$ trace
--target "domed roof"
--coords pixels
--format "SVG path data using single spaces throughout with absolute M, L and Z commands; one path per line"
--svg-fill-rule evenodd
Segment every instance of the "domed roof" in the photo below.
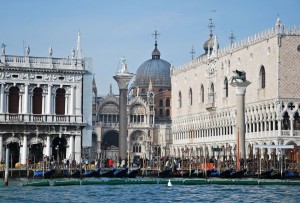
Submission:
M 212 51 L 213 50 L 214 42 L 213 36 L 211 32 L 210 37 L 204 44 L 203 47 L 205 51 L 205 54 L 209 53 L 208 52 L 208 47 L 210 47 L 210 51 Z M 219 48 L 219 44 L 217 42 L 217 48 Z
M 210 47 L 210 52 L 213 48 L 213 44 L 214 42 L 213 41 L 212 34 L 211 34 L 209 39 L 204 43 L 203 47 L 205 51 L 205 53 L 208 53 L 208 47 Z
M 152 53 L 152 59 L 145 61 L 138 69 L 136 73 L 136 77 L 134 82 L 134 86 L 137 87 L 145 87 L 147 88 L 151 79 L 153 86 L 158 86 L 171 87 L 171 83 L 170 70 L 171 64 L 168 62 L 164 60 L 160 59 L 160 53 L 158 49 L 157 48 L 157 43 L 155 43 L 155 48 Z

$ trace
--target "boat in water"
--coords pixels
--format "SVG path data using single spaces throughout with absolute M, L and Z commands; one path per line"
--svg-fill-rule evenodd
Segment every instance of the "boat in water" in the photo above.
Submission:
M 107 170 L 104 169 L 100 170 L 99 173 L 99 177 L 105 177 L 110 178 L 114 177 L 114 175 L 115 169 L 112 168 Z
M 133 170 L 128 170 L 126 176 L 128 178 L 136 178 L 137 174 L 138 175 L 140 171 L 140 169 L 131 169 Z
M 126 176 L 128 169 L 126 168 L 122 168 L 120 169 L 116 169 L 114 172 L 114 177 L 119 178 L 121 178 L 126 177 Z
M 56 170 L 55 172 L 55 169 L 49 169 L 51 170 L 39 171 L 41 170 L 34 171 L 33 177 L 35 178 L 39 178 L 52 179 L 54 174 L 55 174 Z

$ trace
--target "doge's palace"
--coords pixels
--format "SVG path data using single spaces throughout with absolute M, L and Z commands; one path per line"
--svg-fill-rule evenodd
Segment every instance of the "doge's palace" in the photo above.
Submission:
M 278 18 L 274 27 L 223 48 L 219 49 L 218 40 L 211 32 L 210 39 L 204 43 L 205 54 L 177 68 L 171 68 L 172 94 L 172 133 L 173 143 L 171 149 L 171 154 L 177 157 L 190 156 L 204 158 L 214 157 L 225 160 L 236 159 L 237 148 L 236 131 L 236 89 L 230 85 L 234 70 L 245 71 L 247 79 L 251 83 L 247 88 L 245 96 L 245 122 L 246 159 L 258 158 L 271 159 L 278 159 L 281 150 L 275 149 L 258 149 L 253 146 L 258 145 L 293 145 L 295 149 L 285 150 L 285 157 L 292 162 L 299 163 L 300 139 L 300 92 L 298 88 L 300 84 L 300 28 L 283 26 Z

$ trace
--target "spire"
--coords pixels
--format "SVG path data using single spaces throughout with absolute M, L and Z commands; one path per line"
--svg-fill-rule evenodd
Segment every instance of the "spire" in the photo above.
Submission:
M 159 35 L 160 35 L 156 29 L 155 29 L 154 33 L 152 35 L 154 36 L 155 42 L 155 47 L 152 53 L 152 59 L 160 59 L 160 53 L 157 47 L 157 40 Z
M 112 94 L 112 84 L 110 84 L 110 92 L 108 93 Z
M 233 33 L 233 31 L 231 31 L 231 33 L 229 37 L 231 47 L 233 45 L 236 38 Z
M 92 89 L 94 93 L 96 97 L 97 95 L 97 89 L 95 79 L 93 74 L 92 88 Z
M 78 32 L 77 47 L 77 59 L 82 59 L 82 54 L 81 45 L 81 41 L 80 36 L 81 38 L 81 34 L 82 33 Z
M 190 52 L 192 60 L 194 59 L 195 51 L 193 45 L 192 48 Z
M 280 31 L 281 21 L 280 22 L 279 14 L 276 22 L 276 31 L 279 35 Z
M 210 33 L 210 38 L 212 38 L 213 34 L 213 30 L 215 29 L 215 25 L 213 23 L 211 18 L 208 20 L 210 21 L 208 25 L 208 26 Z

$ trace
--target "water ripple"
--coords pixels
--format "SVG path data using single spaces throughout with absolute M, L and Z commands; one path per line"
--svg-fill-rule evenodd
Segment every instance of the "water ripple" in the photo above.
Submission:
M 248 203 L 257 202 L 267 203 L 272 202 L 290 202 L 288 203 L 300 202 L 299 192 L 300 186 L 289 186 L 285 185 L 281 186 L 262 186 L 256 185 L 252 186 L 224 185 L 173 185 L 173 187 L 167 187 L 163 185 L 156 184 L 152 185 L 92 185 L 70 186 L 30 187 L 24 187 L 18 182 L 17 181 L 10 183 L 10 186 L 0 188 L 0 202 L 74 202 L 124 202 L 128 203 L 135 202 L 164 202 L 217 202 L 221 203 L 234 202 L 244 202 Z

